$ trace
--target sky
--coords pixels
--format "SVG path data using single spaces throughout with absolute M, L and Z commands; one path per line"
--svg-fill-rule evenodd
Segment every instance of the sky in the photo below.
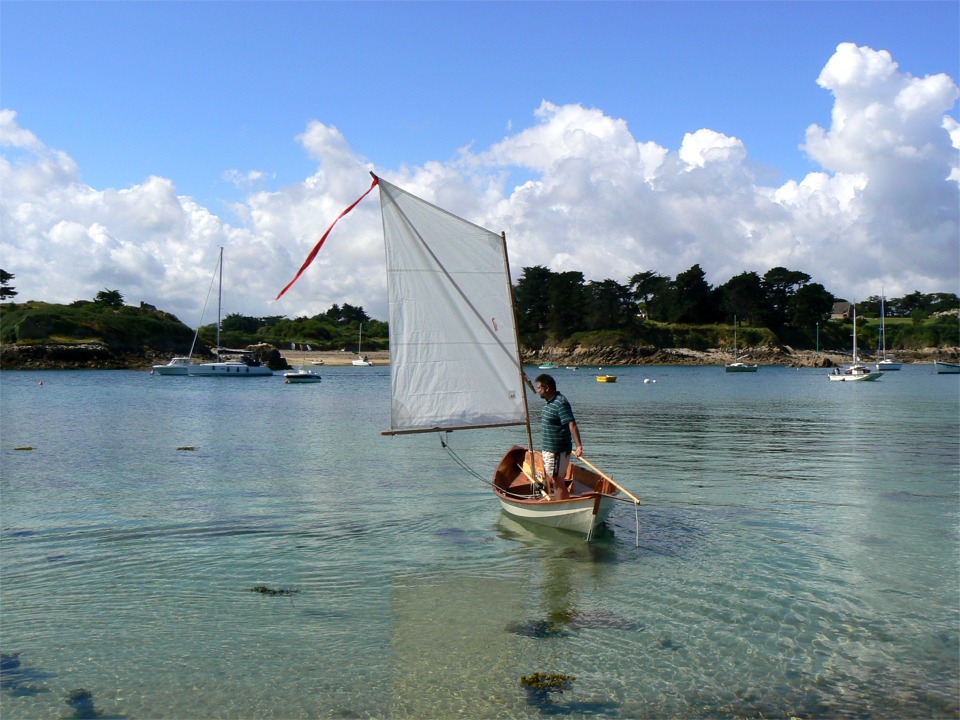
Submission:
M 58 2 L 3 0 L 0 4 L 0 267 L 15 275 L 16 301 L 72 302 L 117 289 L 128 304 L 151 303 L 193 326 L 216 318 L 207 298 L 220 247 L 224 248 L 223 312 L 255 316 L 311 316 L 343 303 L 361 306 L 375 319 L 388 319 L 378 194 L 372 193 L 338 224 L 311 267 L 279 302 L 274 300 L 334 218 L 370 186 L 370 171 L 464 218 L 507 236 L 514 281 L 530 265 L 583 272 L 586 280 L 622 282 L 648 269 L 673 278 L 698 263 L 714 287 L 747 270 L 762 274 L 776 266 L 802 271 L 840 298 L 897 297 L 912 292 L 960 292 L 960 2 L 241 2 Z

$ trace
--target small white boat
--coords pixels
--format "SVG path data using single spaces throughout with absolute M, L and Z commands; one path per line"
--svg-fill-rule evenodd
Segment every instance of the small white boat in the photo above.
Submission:
M 960 363 L 936 360 L 934 363 L 937 374 L 960 374 Z
M 737 358 L 737 319 L 735 315 L 734 320 L 734 353 L 735 361 L 725 365 L 725 372 L 738 373 L 757 372 L 758 368 L 757 364 L 743 362 Z
M 537 367 L 540 369 L 553 369 L 557 366 L 552 362 L 546 362 L 541 364 Z
M 852 306 L 853 328 L 853 338 L 852 361 L 850 365 L 844 368 L 835 368 L 833 373 L 828 376 L 830 381 L 859 381 L 868 382 L 877 380 L 882 376 L 882 372 L 878 371 L 871 371 L 866 365 L 860 364 L 857 352 L 856 317 L 856 311 L 855 306 Z
M 308 368 L 299 368 L 298 370 L 285 372 L 283 374 L 285 384 L 308 383 L 316 383 L 321 382 L 321 376 L 314 371 Z
M 366 356 L 361 353 L 362 345 L 362 322 L 359 329 L 358 352 L 358 357 L 352 361 L 352 365 L 357 366 L 372 366 L 373 362 Z
M 166 364 L 153 366 L 152 371 L 154 374 L 168 376 L 177 375 L 182 376 L 186 376 L 191 365 L 191 357 L 178 356 L 173 358 Z

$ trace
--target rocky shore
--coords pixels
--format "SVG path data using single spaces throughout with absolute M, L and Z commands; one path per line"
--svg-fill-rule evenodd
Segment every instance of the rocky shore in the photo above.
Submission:
M 88 369 L 127 369 L 150 370 L 153 365 L 166 363 L 170 357 L 149 351 L 145 353 L 119 353 L 100 343 L 76 345 L 0 345 L 0 369 L 15 370 Z M 725 349 L 696 350 L 679 348 L 638 347 L 574 348 L 545 347 L 538 351 L 524 353 L 524 362 L 533 366 L 550 362 L 558 366 L 702 365 L 719 366 L 734 361 L 733 354 Z M 834 367 L 849 362 L 849 355 L 836 352 L 817 352 L 809 350 L 796 350 L 787 346 L 750 348 L 741 356 L 748 361 L 764 365 L 781 365 L 793 367 Z M 356 357 L 354 353 L 339 351 L 315 351 L 281 350 L 280 355 L 289 367 L 317 365 L 328 366 L 349 366 Z M 951 347 L 895 352 L 896 359 L 908 363 L 931 363 L 936 359 L 960 361 L 960 348 Z M 389 365 L 389 351 L 365 353 L 375 365 Z M 868 363 L 872 358 L 864 352 L 862 359 Z M 207 362 L 213 358 L 199 358 Z

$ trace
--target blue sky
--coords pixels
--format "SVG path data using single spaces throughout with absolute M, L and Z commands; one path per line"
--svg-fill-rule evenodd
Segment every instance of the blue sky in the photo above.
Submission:
M 73 180 L 98 193 L 140 187 L 153 176 L 168 180 L 177 196 L 192 199 L 221 222 L 267 242 L 252 218 L 252 192 L 298 193 L 335 163 L 321 151 L 305 147 L 302 137 L 312 121 L 342 135 L 341 150 L 386 174 L 414 176 L 437 164 L 452 172 L 462 164 L 464 147 L 472 160 L 538 126 L 540 103 L 593 110 L 626 126 L 632 139 L 678 153 L 686 135 L 705 129 L 739 141 L 746 151 L 740 160 L 755 184 L 772 190 L 825 168 L 801 148 L 812 123 L 830 130 L 835 95 L 816 81 L 841 42 L 888 53 L 900 72 L 915 79 L 945 73 L 955 84 L 960 74 L 960 3 L 954 2 L 349 2 L 4 2 L 0 6 L 0 107 L 16 113 L 15 126 L 32 134 L 46 150 L 66 154 L 76 166 Z M 558 271 L 566 260 L 621 281 L 654 259 L 640 257 L 618 277 L 609 266 L 564 251 L 542 257 Z M 523 181 L 544 179 L 537 163 L 501 162 L 490 173 L 504 179 L 505 198 Z M 881 281 L 896 269 L 880 267 L 839 287 L 801 266 L 838 295 L 864 291 L 864 283 Z M 335 300 L 374 304 L 360 279 L 345 299 L 326 296 L 282 311 L 319 311 Z M 312 242 L 311 227 L 270 268 L 280 279 L 286 259 L 291 276 Z M 337 193 L 328 177 L 330 208 L 367 187 L 360 171 Z M 6 143 L 3 155 L 17 167 L 31 151 Z M 948 275 L 938 278 L 918 270 L 916 283 L 955 281 L 952 257 Z M 116 241 L 138 244 L 135 229 L 107 233 Z M 28 267 L 14 268 L 20 287 L 32 285 Z M 128 300 L 150 293 L 146 284 L 124 292 Z M 734 271 L 705 267 L 721 283 Z M 90 277 L 74 291 L 87 294 L 98 278 Z M 757 252 L 760 272 L 775 253 Z M 653 268 L 673 276 L 690 265 Z M 169 269 L 169 259 L 155 252 L 151 260 Z M 252 300 L 243 310 L 269 312 Z M 321 231 L 335 215 L 316 218 Z M 82 225 L 105 224 L 85 215 Z M 526 259 L 539 257 L 533 242 Z M 944 112 L 957 118 L 956 102 Z

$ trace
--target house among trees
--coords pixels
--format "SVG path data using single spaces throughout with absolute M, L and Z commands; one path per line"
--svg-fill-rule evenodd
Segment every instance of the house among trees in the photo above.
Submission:
M 832 320 L 849 319 L 851 315 L 851 303 L 843 301 L 845 302 L 835 302 L 831 311 L 830 319 Z

